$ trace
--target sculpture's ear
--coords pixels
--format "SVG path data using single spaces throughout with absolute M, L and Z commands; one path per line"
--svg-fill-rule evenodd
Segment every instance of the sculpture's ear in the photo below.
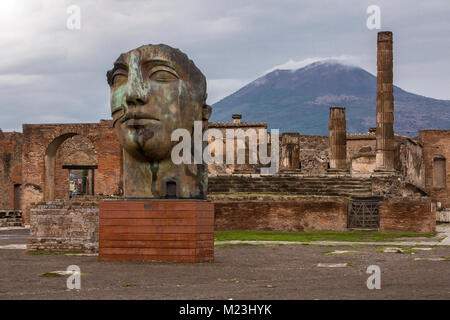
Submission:
M 210 117 L 212 112 L 212 107 L 206 104 L 203 105 L 202 114 L 202 120 L 205 121 L 209 120 Z

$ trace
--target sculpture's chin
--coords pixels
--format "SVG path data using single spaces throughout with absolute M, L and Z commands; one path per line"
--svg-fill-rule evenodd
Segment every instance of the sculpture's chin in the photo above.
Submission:
M 123 147 L 132 157 L 141 162 L 146 161 L 150 162 L 159 161 L 167 159 L 170 159 L 171 154 L 172 144 L 164 141 L 160 141 L 155 138 L 151 138 L 145 141 L 139 141 L 139 139 L 133 140 L 131 141 L 129 140 L 124 143 L 121 143 Z

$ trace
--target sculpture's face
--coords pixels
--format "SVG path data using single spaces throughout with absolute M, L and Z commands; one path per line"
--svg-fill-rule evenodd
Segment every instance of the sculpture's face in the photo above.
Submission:
M 112 70 L 108 72 L 108 79 L 111 89 L 111 110 L 114 123 L 121 145 L 133 157 L 142 161 L 160 160 L 170 158 L 171 149 L 177 142 L 171 142 L 171 135 L 174 130 L 180 128 L 186 129 L 192 134 L 194 120 L 202 121 L 202 111 L 206 97 L 206 84 L 204 76 L 186 56 L 178 50 L 165 45 L 147 45 L 121 55 L 116 61 Z

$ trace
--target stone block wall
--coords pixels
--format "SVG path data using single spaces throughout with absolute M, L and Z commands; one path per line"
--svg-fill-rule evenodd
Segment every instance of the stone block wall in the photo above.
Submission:
M 19 210 L 0 210 L 0 227 L 20 227 L 22 224 L 22 212 Z
M 98 251 L 98 198 L 91 201 L 85 199 L 84 201 L 66 201 L 40 202 L 31 209 L 30 230 L 30 237 L 27 244 L 27 251 L 33 251 L 43 250 L 48 251 L 71 251 L 83 253 L 93 253 Z
M 435 212 L 432 212 L 431 205 L 431 200 L 428 198 L 419 199 L 415 198 L 390 198 L 392 199 L 387 199 L 380 204 L 380 226 L 379 230 L 383 232 L 390 231 L 395 231 L 400 232 L 405 231 L 426 232 L 428 233 L 435 232 L 436 228 L 436 216 Z
M 299 152 L 301 172 L 302 174 L 311 175 L 315 175 L 326 174 L 327 170 L 329 166 L 329 155 L 330 151 L 329 142 L 329 136 L 323 136 L 301 135 L 298 137 L 299 145 Z M 282 144 L 279 148 L 283 149 Z

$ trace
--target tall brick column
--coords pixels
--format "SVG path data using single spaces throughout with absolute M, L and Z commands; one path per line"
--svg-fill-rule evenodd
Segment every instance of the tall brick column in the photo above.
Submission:
M 394 122 L 394 107 L 393 84 L 393 36 L 392 32 L 379 32 L 377 42 L 377 89 L 376 112 L 376 167 L 377 171 L 394 171 L 394 132 L 393 128 Z
M 330 171 L 343 171 L 347 170 L 346 155 L 346 123 L 345 108 L 339 107 L 330 107 L 329 126 L 330 156 Z

